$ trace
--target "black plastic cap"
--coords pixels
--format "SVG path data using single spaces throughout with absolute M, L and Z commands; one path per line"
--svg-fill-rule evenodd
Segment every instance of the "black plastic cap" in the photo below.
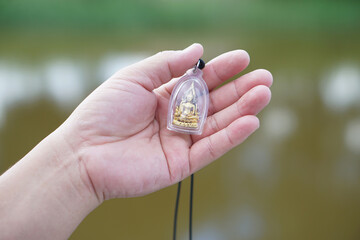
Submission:
M 197 66 L 199 69 L 203 69 L 205 66 L 205 62 L 201 59 L 199 59 L 199 61 L 197 65 Z

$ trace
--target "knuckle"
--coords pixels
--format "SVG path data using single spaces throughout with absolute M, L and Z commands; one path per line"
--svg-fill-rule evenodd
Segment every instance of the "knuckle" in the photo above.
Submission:
M 214 131 L 214 133 L 218 131 L 219 131 L 220 128 L 219 127 L 218 120 L 217 122 L 216 117 L 212 116 L 209 118 L 211 119 L 210 122 L 210 126 L 213 133 Z
M 214 103 L 212 94 L 210 94 L 209 97 L 209 101 L 208 116 L 209 116 L 213 115 L 216 111 L 215 105 L 212 103 Z
M 212 142 L 211 137 L 209 137 L 208 140 L 208 145 L 207 145 L 209 153 L 211 157 L 211 158 L 215 159 L 217 157 L 216 154 L 215 149 L 214 151 L 214 146 Z

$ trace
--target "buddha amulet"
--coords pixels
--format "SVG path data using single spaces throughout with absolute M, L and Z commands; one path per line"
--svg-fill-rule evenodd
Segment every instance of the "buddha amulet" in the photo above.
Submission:
M 167 121 L 167 128 L 170 130 L 182 133 L 200 135 L 202 132 L 204 124 L 206 120 L 209 104 L 209 92 L 206 84 L 202 77 L 202 72 L 198 63 L 194 69 L 189 69 L 186 74 L 179 79 L 172 92 L 169 103 Z M 203 63 L 202 67 L 204 67 L 204 63 Z

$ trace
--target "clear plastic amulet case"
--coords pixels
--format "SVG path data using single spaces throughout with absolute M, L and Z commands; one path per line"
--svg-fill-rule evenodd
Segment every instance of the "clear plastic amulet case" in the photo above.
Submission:
M 169 103 L 167 121 L 167 129 L 181 133 L 201 135 L 207 115 L 209 104 L 209 93 L 208 88 L 205 82 L 202 78 L 202 70 L 196 67 L 193 69 L 189 69 L 186 74 L 179 79 L 172 92 Z

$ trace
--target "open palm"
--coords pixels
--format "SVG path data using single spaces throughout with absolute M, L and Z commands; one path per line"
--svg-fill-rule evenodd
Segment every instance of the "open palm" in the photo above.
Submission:
M 245 51 L 237 50 L 223 54 L 209 62 L 205 67 L 203 78 L 207 83 L 210 93 L 210 104 L 208 116 L 204 128 L 203 134 L 199 136 L 182 134 L 170 131 L 166 127 L 168 104 L 172 89 L 176 82 L 176 78 L 184 74 L 186 70 L 192 67 L 202 55 L 203 51 L 201 44 L 195 44 L 182 51 L 168 51 L 162 52 L 121 70 L 115 74 L 92 93 L 88 98 L 83 101 L 66 122 L 72 147 L 77 150 L 84 179 L 88 180 L 100 201 L 117 197 L 130 197 L 142 195 L 155 191 L 180 181 L 216 159 L 243 141 L 258 128 L 259 123 L 255 115 L 268 104 L 270 97 L 271 74 L 265 70 L 257 70 L 242 76 L 218 89 L 214 89 L 221 83 L 242 71 L 249 64 L 249 56 Z

